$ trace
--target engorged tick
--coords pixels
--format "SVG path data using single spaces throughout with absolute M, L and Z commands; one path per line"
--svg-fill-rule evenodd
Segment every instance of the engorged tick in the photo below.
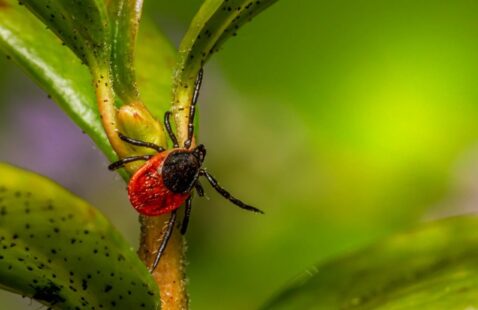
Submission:
M 157 216 L 168 213 L 172 213 L 156 255 L 155 260 L 151 268 L 151 273 L 156 268 L 170 238 L 176 219 L 177 209 L 185 203 L 185 213 L 180 232 L 185 235 L 187 229 L 191 210 L 191 196 L 194 188 L 200 197 L 204 197 L 204 191 L 199 181 L 199 176 L 204 176 L 217 192 L 237 206 L 243 209 L 259 213 L 264 212 L 247 204 L 234 197 L 226 190 L 219 185 L 214 177 L 205 170 L 202 166 L 206 153 L 205 147 L 201 144 L 194 148 L 191 148 L 194 129 L 195 108 L 197 101 L 202 80 L 203 72 L 201 68 L 195 83 L 195 88 L 189 112 L 188 129 L 188 137 L 181 149 L 171 127 L 169 119 L 171 112 L 166 112 L 164 118 L 165 127 L 173 143 L 173 148 L 167 150 L 153 143 L 141 141 L 127 137 L 119 132 L 119 137 L 124 141 L 136 146 L 151 148 L 158 152 L 154 155 L 143 155 L 127 157 L 111 164 L 108 168 L 112 171 L 132 162 L 142 160 L 147 162 L 137 170 L 131 178 L 128 185 L 128 196 L 133 207 L 141 214 L 148 216 Z

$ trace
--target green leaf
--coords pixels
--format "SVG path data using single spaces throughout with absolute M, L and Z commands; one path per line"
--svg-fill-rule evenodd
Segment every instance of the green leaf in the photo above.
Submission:
M 84 132 L 90 136 L 96 144 L 107 156 L 111 160 L 115 158 L 101 124 L 96 105 L 95 92 L 90 74 L 87 67 L 81 64 L 69 48 L 62 46 L 61 41 L 24 7 L 19 5 L 17 1 L 11 0 L 0 0 L 0 50 L 13 60 L 35 80 L 52 98 Z
M 103 65 L 109 62 L 110 42 L 109 23 L 104 1 L 100 0 L 22 0 L 22 2 L 50 28 L 54 32 L 62 39 L 65 44 L 71 48 L 80 59 L 91 67 L 95 67 L 100 61 Z
M 138 37 L 138 43 L 136 51 L 136 73 L 140 94 L 143 101 L 153 115 L 160 120 L 162 120 L 165 112 L 171 107 L 171 95 L 173 70 L 177 55 L 176 51 L 170 42 L 155 26 L 150 19 L 143 17 Z
M 475 231 L 478 224 L 478 216 L 468 216 L 449 219 L 426 224 L 409 232 L 392 237 L 381 243 L 349 256 L 321 266 L 313 272 L 308 271 L 305 276 L 271 302 L 263 309 L 470 309 L 478 307 L 478 247 L 478 236 Z
M 95 99 L 95 90 L 92 84 L 92 78 L 88 70 L 68 48 L 62 45 L 61 41 L 24 7 L 13 0 L 0 0 L 0 50 L 13 60 L 35 80 L 85 133 L 89 135 L 110 160 L 114 160 L 116 156 L 113 152 L 102 127 Z M 137 57 L 136 61 L 138 81 L 143 99 L 148 107 L 156 117 L 160 118 L 169 107 L 171 94 L 171 83 L 172 69 L 175 59 L 175 52 L 168 40 L 156 29 L 152 23 L 145 20 L 138 37 Z
M 61 309 L 93 309 L 118 307 L 122 309 L 157 309 L 159 302 L 159 295 L 154 281 L 147 269 L 130 246 L 101 213 L 79 198 L 47 179 L 32 173 L 0 163 L 0 236 L 0 281 L 2 288 L 34 298 L 45 304 Z
M 125 102 L 131 102 L 139 99 L 139 95 L 136 83 L 134 61 L 136 39 L 141 16 L 143 0 L 128 1 L 124 0 L 115 0 L 108 3 L 108 9 L 112 26 L 112 43 L 111 64 L 113 76 L 113 83 L 116 94 Z
M 187 132 L 189 117 L 189 107 L 191 103 L 196 79 L 198 75 L 199 71 L 210 57 L 212 53 L 216 52 L 219 48 L 230 36 L 234 36 L 239 28 L 277 0 L 254 1 L 248 0 L 206 0 L 198 12 L 193 19 L 189 28 L 182 40 L 179 50 L 179 57 L 174 71 L 173 86 L 173 106 L 178 142 L 183 143 L 187 138 Z
M 140 24 L 143 1 L 139 0 L 134 1 L 117 0 L 108 2 L 108 8 L 112 25 L 112 68 L 115 92 L 126 102 L 131 102 L 139 99 L 139 97 L 147 99 L 145 103 L 153 114 L 161 120 L 170 103 L 173 69 L 176 59 L 176 50 L 165 36 L 159 32 L 156 26 L 147 18 L 143 19 Z M 139 84 L 140 93 L 137 84 Z
M 230 37 L 236 35 L 238 29 L 255 16 L 278 0 L 253 1 L 251 0 L 206 0 L 192 21 L 190 26 L 181 43 L 179 50 L 179 58 L 178 65 L 175 72 L 175 87 L 189 88 L 193 85 L 197 74 L 199 70 L 207 61 L 213 53 L 218 51 L 222 44 Z

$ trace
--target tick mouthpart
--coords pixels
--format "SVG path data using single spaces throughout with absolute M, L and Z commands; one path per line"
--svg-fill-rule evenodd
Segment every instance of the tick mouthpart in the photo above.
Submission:
M 203 144 L 199 144 L 192 152 L 192 153 L 201 163 L 203 162 L 206 155 L 206 149 L 204 145 Z

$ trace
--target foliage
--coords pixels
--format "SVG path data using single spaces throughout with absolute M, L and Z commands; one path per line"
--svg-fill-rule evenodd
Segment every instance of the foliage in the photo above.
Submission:
M 262 115 L 248 122 L 237 145 L 224 145 L 222 156 L 227 157 L 246 145 L 255 148 L 255 155 L 268 154 L 275 145 L 285 159 L 277 168 L 276 187 L 285 189 L 276 197 L 266 197 L 258 201 L 288 208 L 266 209 L 270 220 L 257 224 L 247 220 L 254 227 L 248 232 L 239 224 L 235 245 L 241 253 L 226 247 L 215 257 L 209 237 L 221 244 L 227 242 L 208 218 L 200 238 L 192 235 L 191 252 L 197 258 L 190 268 L 194 275 L 208 276 L 209 284 L 196 277 L 192 284 L 193 290 L 207 290 L 203 304 L 214 309 L 214 296 L 233 282 L 239 284 L 229 290 L 244 307 L 277 289 L 274 284 L 314 261 L 320 261 L 318 272 L 281 293 L 266 308 L 307 308 L 327 307 L 369 309 L 431 308 L 446 304 L 449 308 L 475 306 L 473 274 L 476 242 L 471 234 L 476 218 L 464 218 L 429 224 L 410 232 L 389 238 L 376 245 L 335 260 L 330 258 L 350 249 L 356 249 L 415 221 L 427 207 L 443 197 L 449 167 L 462 148 L 475 139 L 474 108 L 464 103 L 461 110 L 450 110 L 449 106 L 463 99 L 447 100 L 447 96 L 467 84 L 467 71 L 460 72 L 460 61 L 446 62 L 464 55 L 456 47 L 404 31 L 406 40 L 393 33 L 412 14 L 421 20 L 426 13 L 428 25 L 442 19 L 440 10 L 403 3 L 409 9 L 388 11 L 386 4 L 326 4 L 319 1 L 302 6 L 284 2 L 265 19 L 257 21 L 217 59 L 241 88 L 254 95 L 265 92 L 244 105 Z M 175 130 L 183 138 L 193 83 L 198 71 L 238 28 L 275 1 L 207 0 L 198 10 L 177 51 L 146 14 L 140 22 L 142 1 L 68 1 L 27 0 L 21 5 L 11 0 L 0 0 L 0 49 L 32 77 L 94 142 L 110 161 L 118 156 L 104 131 L 98 107 L 98 86 L 104 87 L 118 109 L 116 128 L 132 136 L 166 146 L 166 138 L 160 121 L 167 110 L 175 111 Z M 26 218 L 19 217 L 1 224 L 7 242 L 18 244 L 6 253 L 3 261 L 22 271 L 13 275 L 6 269 L 2 281 L 4 287 L 57 307 L 82 304 L 81 296 L 99 305 L 113 302 L 101 288 L 104 278 L 93 279 L 87 287 L 98 287 L 82 296 L 80 287 L 64 291 L 70 281 L 79 286 L 84 279 L 82 264 L 52 260 L 52 264 L 61 267 L 55 280 L 37 266 L 48 266 L 49 253 L 43 252 L 30 240 L 24 241 Z M 56 227 L 50 223 L 37 200 L 30 201 L 39 213 L 34 219 L 46 239 L 57 227 L 64 235 L 55 241 L 61 250 L 79 259 L 94 246 L 93 242 L 72 248 L 67 242 L 77 235 L 79 225 L 91 225 L 89 241 L 119 246 L 115 253 L 125 253 L 129 264 L 140 271 L 136 274 L 103 257 L 97 265 L 121 271 L 147 285 L 120 303 L 127 308 L 143 294 L 147 304 L 154 308 L 159 299 L 144 268 L 123 240 L 94 209 L 37 176 L 2 164 L 1 171 L 18 178 L 19 192 L 32 180 L 56 189 L 37 194 L 61 206 L 55 214 L 61 221 L 62 213 L 73 208 L 79 215 L 76 225 Z M 283 148 L 299 136 L 280 131 L 261 145 L 253 139 L 268 127 L 278 128 L 274 116 L 291 118 L 296 114 L 305 121 L 308 157 Z M 419 89 L 409 79 L 406 60 L 389 76 L 387 59 L 402 57 L 401 46 L 420 46 L 425 51 L 411 49 L 417 67 L 433 74 L 414 75 Z M 452 32 L 468 11 L 453 3 L 452 23 L 439 32 L 461 42 Z M 384 15 L 376 23 L 390 31 L 384 39 L 380 31 L 370 29 L 360 10 Z M 154 5 L 162 15 L 172 8 L 182 6 L 193 15 L 195 6 L 179 2 Z M 250 268 L 240 254 L 246 249 L 257 254 L 257 269 Z M 8 196 L 8 214 L 22 207 L 22 197 Z M 366 61 L 360 64 L 351 52 L 355 47 Z M 143 149 L 127 149 L 125 154 L 144 153 Z M 223 274 L 228 266 L 234 266 L 227 280 Z M 105 229 L 115 237 L 100 239 Z M 225 267 L 216 272 L 209 267 L 213 264 Z M 228 113 L 219 127 L 236 114 Z M 320 29 L 311 36 L 303 29 Z M 292 230 L 301 239 L 288 239 Z M 431 98 L 433 104 L 421 102 L 421 98 Z M 446 76 L 442 83 L 431 76 Z M 274 192 L 263 184 L 260 188 L 265 192 Z M 343 23 L 354 24 L 344 31 Z M 42 20 L 35 19 L 25 6 Z M 440 50 L 442 54 L 431 54 L 431 50 Z M 451 67 L 449 75 L 442 65 Z M 84 213 L 96 214 L 93 220 Z M 412 18 L 410 25 L 420 25 Z
M 34 298 L 47 305 L 61 309 L 114 307 L 116 305 L 126 308 L 157 308 L 159 299 L 157 288 L 150 274 L 131 247 L 101 213 L 85 202 L 47 179 L 26 171 L 0 163 L 0 173 L 3 177 L 0 182 L 0 228 L 2 252 L 0 256 L 0 269 L 1 287 Z

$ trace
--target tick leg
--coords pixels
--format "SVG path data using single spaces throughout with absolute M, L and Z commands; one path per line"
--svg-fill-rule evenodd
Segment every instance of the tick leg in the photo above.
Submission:
M 169 136 L 170 136 L 171 141 L 173 142 L 173 146 L 174 148 L 178 148 L 179 146 L 177 139 L 173 131 L 172 130 L 170 122 L 170 118 L 171 112 L 169 111 L 167 111 L 164 116 L 164 123 Z
M 120 133 L 118 133 L 120 139 L 130 144 L 137 146 L 149 148 L 156 150 L 159 153 L 164 151 L 164 148 L 160 146 L 153 143 L 149 142 L 142 141 L 130 138 Z
M 192 198 L 193 197 L 189 196 L 186 201 L 185 204 L 185 212 L 183 220 L 181 227 L 181 234 L 183 235 L 186 233 L 188 226 L 191 213 L 192 199 Z
M 166 232 L 164 233 L 160 246 L 158 250 L 152 267 L 149 272 L 153 272 L 157 266 L 161 257 L 165 250 L 172 233 L 176 219 L 177 210 L 174 210 L 171 214 L 171 216 L 167 224 Z
M 217 183 L 216 179 L 205 170 L 201 168 L 200 173 L 201 175 L 205 176 L 211 185 L 217 192 L 237 206 L 241 208 L 246 210 L 263 214 L 264 212 L 261 210 L 246 204 L 231 195 L 228 191 L 223 188 Z
M 194 187 L 196 191 L 199 196 L 200 197 L 204 197 L 204 190 L 201 184 L 200 184 L 199 180 L 197 180 L 194 186 Z
M 142 160 L 146 161 L 152 158 L 154 156 L 152 155 L 139 155 L 141 156 L 136 156 L 128 157 L 121 159 L 113 163 L 108 166 L 108 169 L 113 171 L 124 166 L 125 164 L 140 160 Z
M 189 149 L 191 145 L 194 129 L 194 121 L 196 105 L 198 99 L 203 77 L 203 69 L 201 68 L 198 73 L 198 75 L 195 82 L 195 87 L 189 111 L 188 130 L 188 137 L 184 144 L 184 148 Z

